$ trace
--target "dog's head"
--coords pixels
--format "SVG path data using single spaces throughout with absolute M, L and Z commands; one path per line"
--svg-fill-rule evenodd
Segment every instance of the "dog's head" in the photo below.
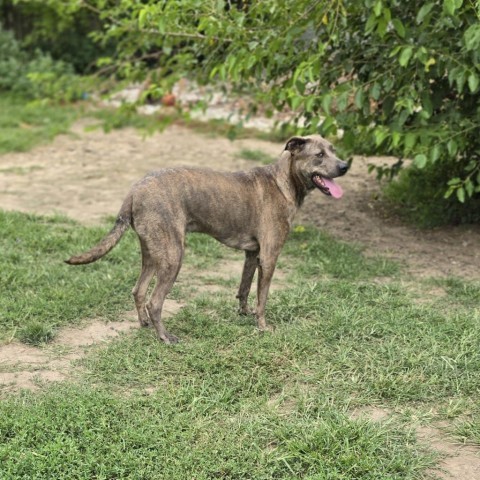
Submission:
M 291 165 L 297 177 L 308 191 L 317 188 L 326 195 L 336 198 L 340 198 L 343 194 L 341 187 L 333 181 L 333 178 L 341 176 L 345 174 L 349 168 L 349 164 L 339 159 L 335 153 L 335 149 L 332 144 L 319 135 L 312 135 L 304 137 L 293 137 L 287 143 L 284 149 L 291 153 Z

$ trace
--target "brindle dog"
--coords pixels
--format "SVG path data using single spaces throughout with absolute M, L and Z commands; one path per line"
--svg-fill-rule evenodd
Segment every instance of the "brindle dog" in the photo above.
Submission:
M 245 251 L 246 256 L 238 296 L 241 314 L 249 313 L 247 301 L 255 271 L 258 267 L 257 307 L 255 312 L 258 330 L 270 330 L 265 319 L 265 304 L 278 256 L 285 242 L 295 215 L 307 194 L 317 188 L 324 194 L 337 198 L 342 197 L 342 189 L 331 179 L 346 174 L 350 164 L 337 158 L 332 144 L 318 135 L 290 138 L 277 163 L 243 172 L 228 173 L 196 168 L 169 168 L 152 172 L 134 185 L 124 201 L 112 230 L 90 251 L 70 258 L 67 263 L 75 265 L 94 262 L 111 250 L 131 225 L 139 237 L 142 254 L 142 271 L 133 291 L 140 324 L 146 327 L 152 321 L 159 338 L 166 343 L 176 343 L 179 339 L 166 331 L 161 318 L 164 299 L 173 286 L 181 266 L 186 232 L 200 232 L 208 234 L 228 246 Z M 148 287 L 155 274 L 156 284 L 148 303 L 146 297 Z

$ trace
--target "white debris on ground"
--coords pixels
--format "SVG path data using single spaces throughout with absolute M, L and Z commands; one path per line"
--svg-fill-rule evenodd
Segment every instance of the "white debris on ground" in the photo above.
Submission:
M 283 123 L 292 122 L 296 115 L 292 112 L 275 112 L 271 118 L 261 114 L 256 115 L 248 114 L 249 105 L 252 100 L 249 98 L 230 96 L 216 88 L 212 86 L 200 86 L 193 82 L 183 78 L 173 86 L 172 92 L 174 100 L 176 106 L 187 111 L 192 119 L 204 121 L 213 120 L 223 120 L 235 125 L 240 124 L 245 128 L 249 128 L 267 132 L 270 132 Z M 145 89 L 145 84 L 133 84 L 109 97 L 105 104 L 109 106 L 118 107 L 125 103 L 133 104 L 139 101 Z M 160 101 L 158 104 L 144 104 L 137 107 L 138 113 L 152 115 L 166 108 Z M 304 123 L 300 121 L 300 126 Z

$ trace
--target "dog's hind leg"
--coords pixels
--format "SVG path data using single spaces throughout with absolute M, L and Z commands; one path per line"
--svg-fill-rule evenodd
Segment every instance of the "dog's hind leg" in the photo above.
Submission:
M 176 343 L 180 340 L 177 337 L 167 332 L 161 318 L 163 305 L 165 298 L 170 291 L 176 279 L 180 269 L 182 261 L 184 249 L 184 245 L 183 238 L 178 237 L 173 241 L 170 233 L 167 245 L 164 242 L 157 244 L 156 256 L 152 256 L 157 277 L 156 285 L 146 306 L 151 321 L 156 330 L 158 338 L 167 344 Z
M 239 300 L 239 312 L 242 316 L 254 313 L 248 308 L 248 298 L 250 291 L 252 282 L 258 263 L 258 255 L 259 251 L 245 251 L 245 259 L 241 281 L 238 293 L 236 298 L 240 299 Z
M 147 247 L 144 242 L 140 240 L 142 255 L 142 270 L 137 282 L 132 291 L 138 315 L 139 322 L 142 327 L 146 327 L 149 323 L 148 314 L 146 308 L 146 300 L 145 302 L 148 287 L 155 273 L 156 268 L 148 252 Z

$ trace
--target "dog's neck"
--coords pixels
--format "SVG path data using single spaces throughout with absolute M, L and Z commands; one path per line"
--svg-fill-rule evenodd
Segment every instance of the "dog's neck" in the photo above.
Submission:
M 301 206 L 306 196 L 309 192 L 301 178 L 299 176 L 295 168 L 293 155 L 289 151 L 285 150 L 281 155 L 275 166 L 276 166 L 278 173 L 276 182 L 285 197 L 293 199 L 298 209 Z

